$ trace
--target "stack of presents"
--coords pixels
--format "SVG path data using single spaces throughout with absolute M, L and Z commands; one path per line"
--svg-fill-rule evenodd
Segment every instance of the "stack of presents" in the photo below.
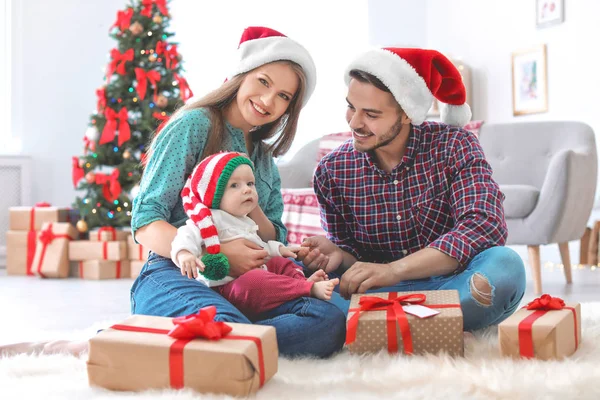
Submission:
M 135 315 L 98 333 L 90 340 L 87 370 L 90 384 L 114 390 L 136 391 L 163 388 L 191 388 L 198 391 L 246 396 L 256 392 L 277 373 L 279 356 L 275 328 L 267 326 L 213 321 L 217 311 L 215 307 L 206 307 L 195 314 L 175 318 Z M 134 243 L 129 232 L 103 228 L 90 232 L 87 240 L 81 240 L 69 217 L 70 210 L 52 207 L 11 208 L 11 230 L 8 234 L 9 250 L 9 273 L 28 274 L 51 278 L 68 277 L 70 263 L 74 264 L 75 275 L 85 279 L 117 278 L 138 274 L 147 254 L 144 248 Z M 383 351 L 404 356 L 441 353 L 456 357 L 464 356 L 463 317 L 458 292 L 454 290 L 439 291 L 374 293 L 353 295 L 348 312 L 345 347 L 349 352 L 361 355 Z M 561 299 L 543 295 L 520 309 L 498 326 L 499 348 L 502 355 L 509 357 L 547 360 L 567 358 L 576 351 L 581 341 L 581 309 L 579 304 L 565 304 Z
M 7 274 L 36 276 L 44 278 L 66 278 L 71 276 L 92 280 L 127 278 L 136 278 L 148 255 L 148 251 L 134 242 L 130 231 L 116 229 L 112 227 L 102 227 L 83 235 L 74 227 L 79 217 L 73 208 L 53 207 L 45 203 L 40 203 L 33 207 L 10 207 L 9 230 L 6 234 L 7 242 Z

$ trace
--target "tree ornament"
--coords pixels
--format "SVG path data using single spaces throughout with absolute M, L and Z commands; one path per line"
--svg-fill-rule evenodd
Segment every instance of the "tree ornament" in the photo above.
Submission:
M 158 59 L 157 58 L 156 54 L 151 54 L 148 58 L 150 62 L 154 62 Z
M 126 159 L 130 159 L 132 154 L 131 155 L 131 151 L 127 149 L 123 153 L 123 158 Z
M 152 19 L 154 23 L 159 24 L 161 24 L 163 20 L 162 16 L 159 14 L 155 14 L 157 15 L 154 15 L 153 19 Z
M 91 184 L 95 182 L 96 178 L 96 176 L 94 172 L 90 171 L 85 176 L 86 182 L 89 184 Z
M 87 137 L 90 141 L 94 141 L 94 142 L 98 140 L 100 136 L 100 134 L 96 126 L 90 126 L 85 132 L 85 137 Z
M 135 36 L 137 36 L 141 35 L 144 31 L 143 25 L 138 22 L 134 22 L 134 23 L 130 25 L 129 29 L 131 33 Z
M 85 160 L 83 159 L 79 159 L 78 164 L 80 168 L 84 168 L 83 167 L 85 164 Z
M 76 224 L 76 226 L 77 230 L 81 233 L 86 233 L 88 230 L 88 226 L 87 222 L 83 219 L 80 219 Z
M 157 99 L 156 104 L 160 109 L 167 107 L 168 103 L 168 98 L 163 95 L 159 95 Z

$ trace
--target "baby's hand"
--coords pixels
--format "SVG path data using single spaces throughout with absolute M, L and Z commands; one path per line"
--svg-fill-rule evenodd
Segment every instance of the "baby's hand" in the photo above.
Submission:
M 177 254 L 177 260 L 180 266 L 181 272 L 182 275 L 186 275 L 190 278 L 197 278 L 199 269 L 202 273 L 204 271 L 205 267 L 201 259 L 195 256 L 191 253 L 187 251 L 183 250 Z
M 287 247 L 283 245 L 279 247 L 279 251 L 282 257 L 290 257 L 295 259 L 297 257 L 297 253 L 299 252 L 301 248 L 299 247 Z

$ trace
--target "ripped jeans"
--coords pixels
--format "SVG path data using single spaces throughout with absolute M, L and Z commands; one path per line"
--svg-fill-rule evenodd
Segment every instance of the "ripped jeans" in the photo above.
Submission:
M 472 331 L 498 324 L 512 314 L 518 307 L 523 297 L 526 284 L 525 271 L 523 262 L 519 255 L 510 248 L 498 246 L 486 250 L 474 257 L 464 270 L 456 274 L 400 282 L 396 285 L 367 291 L 371 292 L 399 292 L 433 290 L 458 290 L 463 316 L 465 331 Z M 347 314 L 350 302 L 342 298 L 338 293 L 334 293 L 331 301 Z

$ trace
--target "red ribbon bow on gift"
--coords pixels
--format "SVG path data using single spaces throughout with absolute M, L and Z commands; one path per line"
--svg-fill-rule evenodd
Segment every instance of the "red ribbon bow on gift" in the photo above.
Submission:
M 200 309 L 198 313 L 172 319 L 175 327 L 167 334 L 176 339 L 185 339 L 204 338 L 210 340 L 218 340 L 224 337 L 232 331 L 231 327 L 223 322 L 215 322 L 214 318 L 216 314 L 216 307 L 211 306 Z
M 127 10 L 123 11 L 118 11 L 117 13 L 117 17 L 115 23 L 109 28 L 109 32 L 112 28 L 117 27 L 122 31 L 124 31 L 129 28 L 133 14 L 133 9 L 131 8 L 127 8 Z
M 125 106 L 118 113 L 111 108 L 106 108 L 105 113 L 106 122 L 99 142 L 101 144 L 105 144 L 114 140 L 118 124 L 119 135 L 118 140 L 118 145 L 120 146 L 131 138 L 131 133 L 130 126 L 128 122 L 128 112 Z
M 174 78 L 177 82 L 179 87 L 181 99 L 185 102 L 186 101 L 193 96 L 193 93 L 190 88 L 188 84 L 186 79 L 177 74 L 174 74 Z
M 559 310 L 564 308 L 565 304 L 564 300 L 558 297 L 553 297 L 547 294 L 544 294 L 540 297 L 535 299 L 529 303 L 526 307 L 529 310 Z
M 125 75 L 125 64 L 127 61 L 131 62 L 134 58 L 134 53 L 133 49 L 129 49 L 122 54 L 118 49 L 112 49 L 110 53 L 112 60 L 109 64 L 107 72 L 107 79 L 110 80 L 110 78 L 115 71 L 121 75 Z
M 143 0 L 142 3 L 143 7 L 144 7 L 140 14 L 149 18 L 150 17 L 152 16 L 152 7 L 154 3 L 157 7 L 161 13 L 162 14 L 166 16 L 168 15 L 166 0 Z
M 103 194 L 106 200 L 110 202 L 117 200 L 121 193 L 122 189 L 118 179 L 120 174 L 118 169 L 116 169 L 109 175 L 98 173 L 95 175 L 97 185 L 103 185 Z
M 107 104 L 106 95 L 106 88 L 103 87 L 96 90 L 96 94 L 98 99 L 97 102 L 97 108 L 99 112 L 102 112 L 105 108 Z
M 156 70 L 146 71 L 142 68 L 135 68 L 135 72 L 137 83 L 136 89 L 141 99 L 144 99 L 146 94 L 147 88 L 147 81 L 150 81 L 150 83 L 154 88 L 154 102 L 158 101 L 157 100 L 157 84 L 161 77 L 160 73 Z
M 43 278 L 47 277 L 41 272 L 47 248 L 55 239 L 59 239 L 64 238 L 64 239 L 73 240 L 68 234 L 57 234 L 53 233 L 52 224 L 53 223 L 49 223 L 46 229 L 41 230 L 39 234 L 39 239 L 42 245 L 39 261 L 37 268 L 37 274 Z
M 518 326 L 519 344 L 519 351 L 521 356 L 525 358 L 533 358 L 535 354 L 534 350 L 533 335 L 533 325 L 536 320 L 548 312 L 566 309 L 571 310 L 574 318 L 574 326 L 575 348 L 578 349 L 578 330 L 577 315 L 574 308 L 566 306 L 564 300 L 558 297 L 553 297 L 547 294 L 543 294 L 542 296 L 535 299 L 524 308 L 535 311 L 521 321 Z

